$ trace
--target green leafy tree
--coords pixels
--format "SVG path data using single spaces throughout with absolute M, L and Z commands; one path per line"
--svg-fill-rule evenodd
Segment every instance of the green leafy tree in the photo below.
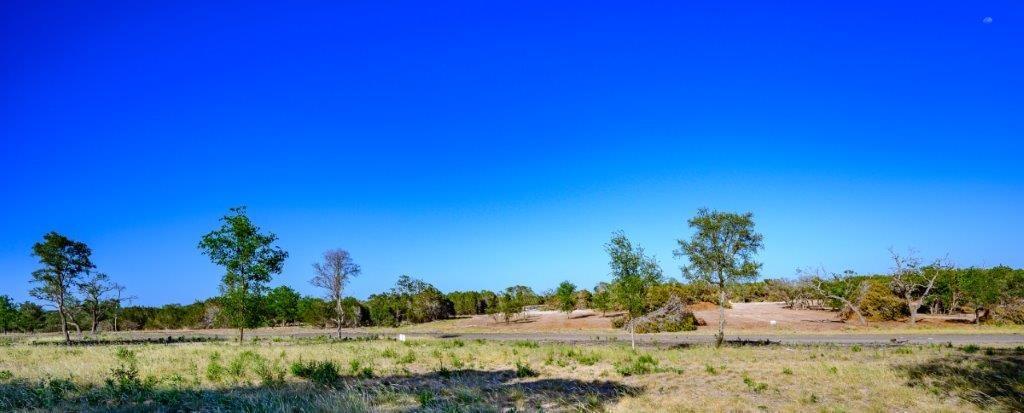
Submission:
M 0 333 L 6 334 L 10 331 L 15 329 L 17 324 L 18 312 L 13 302 L 9 296 L 5 295 L 0 295 Z
M 719 313 L 719 331 L 716 337 L 716 346 L 720 346 L 724 341 L 725 313 L 728 287 L 739 282 L 756 278 L 761 265 L 754 260 L 754 256 L 763 246 L 763 236 L 754 230 L 753 214 L 749 213 L 742 214 L 713 211 L 702 207 L 697 215 L 688 221 L 689 227 L 696 231 L 689 240 L 678 240 L 679 247 L 675 252 L 676 257 L 686 257 L 690 263 L 682 269 L 685 277 L 693 281 L 708 282 L 717 288 L 719 295 L 718 301 Z
M 653 257 L 646 256 L 642 247 L 633 245 L 629 239 L 621 231 L 614 233 L 610 241 L 604 247 L 610 258 L 610 266 L 613 279 L 611 286 L 611 297 L 618 306 L 625 310 L 630 320 L 643 315 L 647 311 L 646 304 L 646 299 L 649 289 L 662 281 L 663 275 L 661 268 Z M 627 323 L 630 327 L 631 344 L 635 349 L 635 329 L 633 323 Z
M 23 332 L 35 332 L 43 329 L 46 325 L 46 314 L 44 310 L 40 305 L 27 301 L 19 305 L 16 323 L 17 329 Z
M 81 278 L 95 267 L 90 259 L 91 249 L 84 243 L 72 240 L 56 232 L 51 232 L 44 235 L 43 241 L 33 245 L 32 255 L 37 258 L 42 267 L 32 272 L 32 283 L 38 285 L 29 292 L 33 297 L 51 304 L 56 308 L 60 319 L 61 330 L 67 343 L 71 342 L 67 324 L 74 322 L 71 310 L 77 302 L 73 294 L 72 290 Z
M 199 243 L 199 248 L 215 264 L 224 267 L 225 271 L 221 284 L 223 310 L 231 326 L 239 329 L 239 341 L 244 341 L 244 328 L 258 326 L 260 313 L 259 309 L 260 299 L 273 274 L 279 274 L 288 254 L 280 248 L 272 245 L 277 239 L 276 235 L 269 233 L 261 233 L 260 228 L 254 225 L 246 214 L 245 207 L 235 207 L 221 219 L 221 227 L 205 235 Z
M 558 287 L 555 292 L 555 295 L 559 310 L 563 312 L 566 312 L 568 317 L 571 317 L 572 312 L 576 309 L 576 302 L 577 298 L 575 294 L 576 290 L 576 286 L 572 283 L 568 281 L 563 281 Z
M 301 296 L 293 289 L 287 286 L 280 286 L 270 290 L 267 295 L 265 300 L 267 313 L 273 325 L 286 325 L 295 322 L 298 318 L 298 307 Z
M 338 337 L 341 337 L 346 312 L 342 302 L 345 286 L 351 278 L 358 276 L 361 272 L 360 266 L 354 262 L 349 252 L 343 249 L 336 249 L 323 252 L 323 262 L 313 264 L 316 275 L 310 283 L 325 290 L 327 299 L 334 303 L 334 310 Z
M 1007 282 L 1013 270 L 1009 267 L 1001 266 L 988 269 L 973 268 L 961 269 L 962 276 L 960 285 L 964 293 L 964 297 L 969 305 L 974 308 L 975 323 L 979 324 L 990 315 L 992 308 L 999 304 L 1004 292 L 1007 288 Z
M 604 315 L 611 309 L 611 300 L 610 285 L 604 282 L 600 282 L 595 286 L 592 298 L 592 303 L 593 307 Z
M 515 318 L 524 312 L 525 306 L 532 305 L 537 302 L 538 296 L 528 287 L 520 285 L 516 285 L 507 288 L 497 296 L 497 303 L 492 314 L 500 315 L 501 319 L 507 324 L 511 323 Z
M 302 297 L 298 303 L 297 314 L 298 318 L 304 324 L 320 328 L 325 327 L 332 311 L 331 306 L 323 300 L 317 297 L 310 297 Z

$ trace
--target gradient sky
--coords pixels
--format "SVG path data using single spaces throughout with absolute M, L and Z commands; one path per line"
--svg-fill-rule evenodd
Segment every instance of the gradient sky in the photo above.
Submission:
M 586 288 L 610 277 L 602 244 L 619 228 L 658 257 L 667 275 L 679 277 L 674 240 L 690 235 L 685 221 L 701 207 L 753 213 L 765 240 L 763 276 L 789 277 L 795 268 L 822 264 L 831 270 L 887 271 L 889 246 L 917 248 L 924 259 L 947 255 L 959 265 L 1024 265 L 1024 170 L 1024 5 L 1019 1 L 873 1 L 839 2 L 599 2 L 331 2 L 287 6 L 237 2 L 156 2 L 165 4 L 4 1 L 0 12 L 0 293 L 26 300 L 33 260 L 29 247 L 52 229 L 91 245 L 95 263 L 147 304 L 186 303 L 216 294 L 221 272 L 195 246 L 230 206 L 247 205 L 254 222 L 278 235 L 290 258 L 272 285 L 287 284 L 311 295 L 312 264 L 326 248 L 347 248 L 365 271 L 348 288 L 358 298 L 390 287 L 401 273 L 423 278 L 445 291 L 525 284 L 544 291 L 566 278 Z

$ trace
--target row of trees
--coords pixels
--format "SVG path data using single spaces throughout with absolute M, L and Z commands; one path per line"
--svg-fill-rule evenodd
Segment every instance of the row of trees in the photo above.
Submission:
M 126 328 L 238 328 L 240 341 L 246 328 L 298 324 L 337 328 L 368 325 L 390 326 L 431 321 L 461 315 L 490 314 L 507 324 L 520 318 L 528 306 L 542 305 L 571 314 L 574 309 L 592 308 L 604 313 L 615 311 L 632 320 L 663 305 L 674 295 L 688 303 L 710 302 L 719 306 L 718 344 L 724 339 L 724 311 L 732 300 L 749 301 L 780 300 L 796 307 L 815 305 L 839 309 L 845 317 L 855 317 L 861 322 L 907 316 L 912 324 L 924 307 L 933 312 L 974 311 L 979 323 L 1000 308 L 1020 304 L 1024 293 L 1024 272 L 1006 267 L 960 269 L 939 260 L 924 266 L 914 255 L 893 254 L 893 272 L 883 276 L 862 276 L 850 271 L 838 274 L 818 269 L 799 271 L 797 280 L 756 280 L 760 266 L 753 257 L 762 247 L 763 237 L 754 230 L 753 215 L 703 210 L 687 222 L 694 233 L 687 239 L 680 239 L 674 256 L 687 259 L 681 270 L 687 283 L 665 278 L 658 261 L 620 232 L 613 233 L 607 245 L 611 278 L 588 291 L 565 280 L 553 290 L 538 294 L 527 286 L 515 285 L 500 291 L 457 291 L 446 294 L 424 281 L 407 276 L 400 277 L 394 288 L 361 301 L 343 295 L 346 284 L 362 272 L 349 253 L 343 249 L 326 250 L 320 262 L 313 264 L 311 284 L 325 291 L 322 297 L 302 296 L 288 286 L 269 288 L 272 276 L 280 272 L 289 254 L 274 244 L 278 238 L 254 225 L 243 208 L 234 208 L 221 219 L 221 226 L 202 237 L 198 248 L 223 270 L 219 296 L 192 304 L 157 307 L 122 307 L 125 289 L 95 270 L 88 245 L 51 232 L 32 248 L 42 267 L 33 273 L 33 296 L 54 308 L 50 312 L 29 301 L 18 305 L 0 295 L 0 331 L 60 330 L 70 342 L 69 325 L 81 331 L 80 324 L 89 322 L 94 333 L 106 319 L 116 331 L 119 321 Z
M 906 318 L 908 323 L 915 324 L 920 314 L 927 312 L 933 314 L 973 313 L 976 324 L 991 318 L 995 312 L 1002 321 L 1024 322 L 1024 315 L 1018 309 L 1024 300 L 1024 270 L 1001 266 L 989 268 L 958 268 L 943 260 L 936 260 L 926 266 L 912 253 L 904 255 L 891 251 L 893 262 L 893 273 L 885 275 L 859 275 L 850 270 L 839 273 L 830 273 L 821 268 L 798 271 L 798 279 L 794 281 L 777 280 L 772 283 L 772 288 L 784 297 L 791 306 L 801 306 L 813 300 L 820 300 L 822 305 L 839 310 L 843 318 L 856 318 L 862 326 L 867 324 L 868 319 L 887 320 Z

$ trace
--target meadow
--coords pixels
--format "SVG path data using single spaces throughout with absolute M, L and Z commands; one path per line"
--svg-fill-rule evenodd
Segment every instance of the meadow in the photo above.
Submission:
M 273 336 L 240 343 L 228 341 L 63 346 L 23 339 L 7 339 L 0 348 L 0 410 L 89 411 L 93 410 L 218 411 L 726 411 L 1021 411 L 1024 407 L 1024 348 L 991 348 L 939 345 L 870 347 L 822 345 L 813 346 L 745 345 L 629 348 L 627 343 L 578 345 L 515 341 L 440 339 L 412 339 L 402 342 L 391 339 L 334 340 L 324 337 L 296 339 Z

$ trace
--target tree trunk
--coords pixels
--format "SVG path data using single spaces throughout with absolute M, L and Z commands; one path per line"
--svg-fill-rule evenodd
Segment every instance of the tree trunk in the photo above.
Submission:
M 64 335 L 66 344 L 71 344 L 70 336 L 68 330 L 67 320 L 66 315 L 64 311 L 63 304 L 61 304 L 58 312 L 59 312 L 61 323 L 61 327 L 63 335 Z
M 724 305 L 726 298 L 726 294 L 724 286 L 720 286 L 719 309 L 719 330 L 716 336 L 716 347 L 721 347 L 724 341 L 725 314 L 725 310 Z
M 920 304 L 911 300 L 908 300 L 908 308 L 910 313 L 909 324 L 914 325 L 916 324 L 916 315 L 920 308 Z
M 630 326 L 631 348 L 635 350 L 635 323 L 631 323 Z
M 980 326 L 981 316 L 980 308 L 975 308 L 974 312 L 976 317 L 975 320 L 975 324 Z
M 342 329 L 343 311 L 340 294 L 337 295 L 335 300 L 336 302 L 336 309 L 335 309 L 337 316 L 337 332 L 339 341 L 342 337 Z
M 244 339 L 244 327 L 239 327 L 239 343 L 242 344 Z
M 98 326 L 98 310 L 96 309 L 95 308 L 92 314 L 91 332 L 94 336 L 97 332 Z
M 867 322 L 865 318 L 862 314 L 859 308 L 848 301 L 847 301 L 846 305 L 858 316 L 860 323 L 862 326 L 866 326 Z

